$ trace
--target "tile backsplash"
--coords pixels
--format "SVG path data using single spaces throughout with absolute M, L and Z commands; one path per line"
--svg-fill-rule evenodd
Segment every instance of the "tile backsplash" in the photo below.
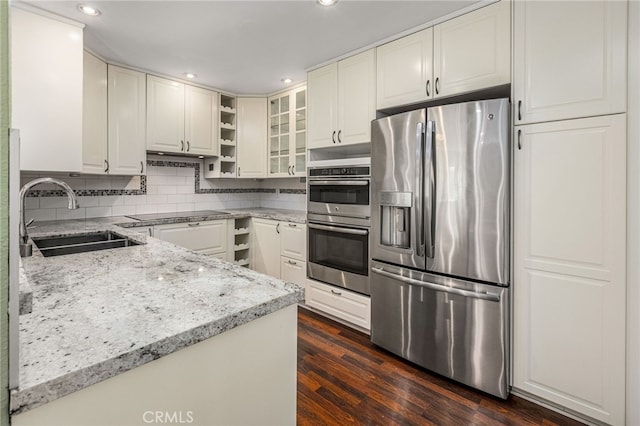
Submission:
M 306 210 L 306 184 L 298 178 L 268 179 L 223 179 L 209 180 L 202 178 L 200 171 L 203 166 L 202 160 L 163 156 L 148 156 L 146 176 L 136 176 L 132 177 L 84 175 L 72 177 L 67 174 L 22 172 L 21 177 L 22 185 L 35 178 L 47 176 L 58 178 L 68 183 L 78 195 L 79 210 L 67 210 L 67 199 L 57 186 L 41 185 L 34 187 L 26 197 L 25 206 L 26 217 L 37 221 L 50 220 L 76 219 L 149 213 L 260 207 L 299 210 Z

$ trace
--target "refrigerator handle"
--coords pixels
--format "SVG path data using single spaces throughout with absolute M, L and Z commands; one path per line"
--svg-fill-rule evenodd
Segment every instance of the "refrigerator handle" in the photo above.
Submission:
M 424 257 L 425 253 L 425 244 L 423 212 L 424 206 L 423 188 L 424 176 L 423 158 L 424 146 L 424 123 L 418 122 L 416 130 L 416 182 L 416 193 L 415 197 L 416 211 L 415 216 L 417 232 L 415 238 L 417 247 L 415 251 L 417 256 Z
M 435 121 L 427 121 L 426 126 L 426 137 L 425 150 L 424 167 L 421 168 L 425 170 L 426 178 L 426 183 L 422 202 L 424 210 L 423 221 L 423 230 L 422 234 L 425 235 L 426 240 L 425 244 L 426 256 L 430 258 L 434 258 L 434 236 L 435 228 L 434 224 L 435 192 L 435 161 L 434 143 Z

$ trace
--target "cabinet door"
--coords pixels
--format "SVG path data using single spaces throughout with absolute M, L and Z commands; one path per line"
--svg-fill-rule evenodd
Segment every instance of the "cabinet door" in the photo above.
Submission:
M 609 424 L 624 424 L 625 378 L 625 298 L 626 124 L 625 115 L 619 115 L 530 125 L 517 127 L 521 149 L 515 149 L 514 274 L 514 387 Z
M 302 224 L 294 223 L 281 222 L 280 230 L 281 234 L 280 235 L 281 239 L 280 246 L 281 249 L 280 254 L 283 256 L 303 261 L 306 261 L 307 244 L 306 233 L 306 225 Z
M 146 95 L 145 74 L 143 73 L 109 65 L 108 70 L 108 80 L 109 84 L 108 93 L 108 142 L 109 174 L 138 175 L 144 174 L 146 166 L 145 121 Z
M 154 236 L 164 241 L 167 241 L 194 251 L 205 252 L 208 254 L 215 253 L 226 253 L 228 245 L 227 225 L 225 220 L 217 220 L 213 221 L 194 222 L 155 226 Z
M 348 322 L 366 330 L 370 329 L 371 308 L 370 303 L 370 298 L 344 289 L 307 279 L 305 295 L 305 304 L 311 307 Z
M 262 178 L 266 177 L 267 157 L 267 98 L 238 98 L 237 101 L 237 176 L 239 178 Z
M 376 49 L 376 82 L 376 105 L 379 109 L 425 101 L 432 98 L 434 91 L 432 55 L 433 43 L 433 29 L 429 28 L 383 45 Z
M 83 59 L 83 143 L 82 150 L 83 166 L 82 170 L 84 173 L 103 174 L 107 172 L 107 77 L 107 64 L 89 53 L 85 51 Z
M 20 129 L 20 169 L 33 171 L 78 172 L 82 171 L 82 163 L 83 57 L 83 29 L 78 26 L 12 7 L 10 13 L 10 48 L 2 51 L 11 53 L 11 127 Z M 3 112 L 9 106 L 3 105 Z
M 269 177 L 285 177 L 291 175 L 291 165 L 290 158 L 292 127 L 291 115 L 292 105 L 290 92 L 268 98 L 269 108 L 269 138 L 268 157 Z
M 337 132 L 338 122 L 337 113 L 338 95 L 337 91 L 338 69 L 338 64 L 334 63 L 310 72 L 309 71 L 307 80 L 308 98 L 308 132 L 307 147 L 311 149 L 325 147 L 333 146 L 337 144 Z
M 217 136 L 218 130 L 218 93 L 210 90 L 202 89 L 197 87 L 185 85 L 185 126 L 184 130 L 185 136 L 185 152 L 193 154 L 213 156 L 218 154 L 218 140 Z
M 621 1 L 596 0 L 579 2 L 514 1 L 514 102 L 516 124 L 548 121 L 624 112 L 626 108 L 626 68 L 627 2 Z
M 336 136 L 338 143 L 344 145 L 349 144 L 371 142 L 371 120 L 376 119 L 375 76 L 375 49 L 367 51 L 338 62 L 338 132 Z
M 306 156 L 307 122 L 307 86 L 293 90 L 290 96 L 294 106 L 292 109 L 292 121 L 294 128 L 292 131 L 292 136 L 290 146 L 290 162 L 292 166 L 291 173 L 296 176 L 306 176 Z
M 149 75 L 147 79 L 147 149 L 152 151 L 181 153 L 185 150 L 184 131 L 184 115 L 185 105 L 184 101 L 185 85 L 177 82 Z
M 281 280 L 294 283 L 304 287 L 305 285 L 307 273 L 306 268 L 306 262 L 294 259 L 288 258 L 283 256 L 281 259 Z
M 447 96 L 510 83 L 511 52 L 510 45 L 510 1 L 504 0 L 445 22 L 434 27 L 434 88 L 436 97 Z
M 279 222 L 271 220 L 261 219 L 252 219 L 252 241 L 251 243 L 252 259 L 251 263 L 256 271 L 278 278 L 280 278 L 280 229 Z

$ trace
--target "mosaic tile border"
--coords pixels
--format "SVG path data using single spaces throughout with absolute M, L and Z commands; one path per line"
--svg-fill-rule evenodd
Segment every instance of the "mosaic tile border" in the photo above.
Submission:
M 219 194 L 242 193 L 266 193 L 275 194 L 278 190 L 271 188 L 200 188 L 200 164 L 196 162 L 164 161 L 165 160 L 147 160 L 147 166 L 164 167 L 193 168 L 195 181 L 194 190 L 194 194 Z M 147 195 L 147 176 L 143 174 L 140 178 L 140 189 L 75 189 L 74 192 L 77 196 L 112 196 L 135 195 Z M 28 191 L 26 197 L 63 197 L 67 195 L 63 190 L 36 190 Z M 283 194 L 306 194 L 306 189 L 280 189 L 279 192 Z

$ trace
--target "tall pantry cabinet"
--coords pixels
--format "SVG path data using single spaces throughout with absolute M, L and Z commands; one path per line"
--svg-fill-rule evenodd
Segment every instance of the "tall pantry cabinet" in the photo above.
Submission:
M 513 98 L 515 131 L 514 136 L 514 353 L 513 387 L 515 391 L 542 399 L 608 424 L 624 424 L 625 415 L 626 166 L 626 3 L 603 0 L 587 2 L 514 1 L 514 67 Z

